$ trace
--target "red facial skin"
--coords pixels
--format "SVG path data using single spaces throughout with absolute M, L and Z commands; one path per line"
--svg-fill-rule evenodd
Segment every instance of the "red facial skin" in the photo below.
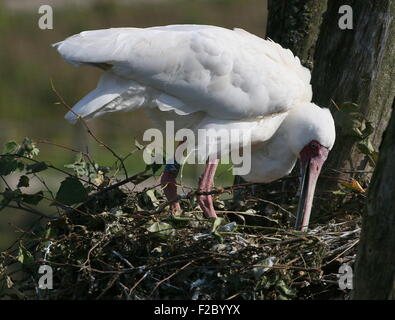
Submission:
M 302 170 L 307 174 L 303 189 L 308 188 L 305 190 L 301 190 L 301 197 L 303 197 L 299 205 L 298 212 L 298 217 L 300 213 L 302 215 L 301 224 L 297 223 L 296 228 L 305 231 L 308 227 L 316 184 L 319 175 L 322 167 L 327 158 L 329 152 L 328 148 L 324 147 L 317 140 L 313 140 L 304 147 L 300 153 L 300 158 Z M 308 172 L 304 171 L 308 170 Z

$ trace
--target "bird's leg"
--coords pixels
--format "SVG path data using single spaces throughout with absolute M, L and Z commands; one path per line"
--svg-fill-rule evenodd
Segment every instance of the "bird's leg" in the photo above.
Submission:
M 199 191 L 206 191 L 206 192 L 210 191 L 213 185 L 215 173 L 218 165 L 218 159 L 207 163 L 204 171 L 199 181 Z M 213 204 L 212 195 L 198 195 L 197 198 L 199 204 L 204 213 L 208 217 L 217 217 L 214 208 Z
M 161 177 L 161 184 L 162 186 L 167 199 L 170 201 L 175 199 L 177 196 L 177 191 L 176 180 L 180 167 L 178 163 L 174 161 L 174 164 L 167 164 Z M 178 202 L 173 202 L 170 206 L 171 209 L 173 213 L 174 213 L 181 210 L 181 208 L 179 202 L 177 201 Z

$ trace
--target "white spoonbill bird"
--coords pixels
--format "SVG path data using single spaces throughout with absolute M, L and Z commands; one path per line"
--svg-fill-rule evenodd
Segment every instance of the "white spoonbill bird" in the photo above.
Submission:
M 310 82 L 311 74 L 291 52 L 272 41 L 262 39 L 241 29 L 231 30 L 215 26 L 193 25 L 171 25 L 149 28 L 117 28 L 82 32 L 54 45 L 65 60 L 74 65 L 93 65 L 105 70 L 96 88 L 78 102 L 66 116 L 67 121 L 75 122 L 79 117 L 90 119 L 110 112 L 143 109 L 159 128 L 163 128 L 165 121 L 173 121 L 177 128 L 188 128 L 192 130 L 220 128 L 227 130 L 238 129 L 249 130 L 249 144 L 251 148 L 251 169 L 243 177 L 250 182 L 270 182 L 289 174 L 299 158 L 302 172 L 299 205 L 296 218 L 296 228 L 304 230 L 308 227 L 316 181 L 325 160 L 335 141 L 335 126 L 330 111 L 311 104 L 312 92 Z M 168 164 L 161 178 L 166 196 L 171 200 L 176 198 L 176 179 L 179 166 Z M 199 190 L 210 191 L 219 159 L 209 160 L 199 182 Z M 198 202 L 207 217 L 216 217 L 211 195 L 198 195 Z M 173 203 L 172 210 L 180 210 L 179 203 Z

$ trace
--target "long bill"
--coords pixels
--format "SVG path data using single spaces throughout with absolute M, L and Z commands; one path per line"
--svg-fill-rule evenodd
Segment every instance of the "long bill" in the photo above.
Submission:
M 308 227 L 310 218 L 314 195 L 317 181 L 322 167 L 326 159 L 326 153 L 324 157 L 324 155 L 313 157 L 308 159 L 302 163 L 302 178 L 300 184 L 300 188 L 301 192 L 298 205 L 295 228 L 297 230 L 306 231 Z

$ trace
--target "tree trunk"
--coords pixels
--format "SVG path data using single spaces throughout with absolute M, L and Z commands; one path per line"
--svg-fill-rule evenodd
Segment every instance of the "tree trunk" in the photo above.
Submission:
M 290 49 L 295 55 L 299 57 L 303 64 L 312 70 L 313 64 L 314 51 L 322 20 L 322 16 L 326 9 L 327 5 L 327 0 L 268 0 L 268 15 L 267 36 L 284 47 Z
M 322 16 L 327 7 L 327 0 L 268 0 L 268 16 L 266 37 L 278 43 L 282 46 L 291 50 L 294 55 L 298 56 L 304 66 L 312 70 L 314 63 L 313 58 L 314 56 L 315 44 L 317 40 L 322 20 Z M 242 202 L 244 190 L 234 190 L 234 200 L 239 206 Z M 246 183 L 244 179 L 236 175 L 233 184 L 236 185 Z M 256 192 L 258 187 L 254 187 L 252 192 Z
M 314 56 L 315 44 L 317 40 L 322 20 L 322 16 L 327 7 L 327 0 L 268 0 L 268 16 L 266 36 L 282 46 L 291 50 L 294 55 L 298 56 L 304 66 L 308 67 L 311 70 L 314 64 L 313 58 Z M 234 191 L 234 200 L 239 203 L 242 198 L 243 190 Z M 234 181 L 234 185 L 246 183 L 244 179 L 236 175 Z
M 321 30 L 316 47 L 315 57 L 315 66 L 312 77 L 312 82 L 314 94 L 313 101 L 322 107 L 330 107 L 336 122 L 337 136 L 334 148 L 327 161 L 326 167 L 343 172 L 369 169 L 369 160 L 374 160 L 375 153 L 371 151 L 378 149 L 383 131 L 389 119 L 391 106 L 395 93 L 394 71 L 395 67 L 395 58 L 394 51 L 395 39 L 394 35 L 395 31 L 395 1 L 387 0 L 332 0 L 328 2 L 328 7 L 321 26 Z M 353 11 L 353 30 L 341 30 L 338 24 L 340 18 L 339 9 L 343 5 L 349 5 Z M 356 108 L 346 108 L 343 102 L 353 102 L 359 106 Z M 357 177 L 369 181 L 370 174 Z M 340 107 L 339 112 L 333 102 Z M 372 135 L 366 137 L 370 130 Z M 363 131 L 367 125 L 368 130 Z M 335 175 L 341 175 L 338 171 Z M 348 178 L 348 174 L 342 176 Z
M 353 299 L 395 299 L 395 252 L 394 248 L 395 242 L 395 203 L 394 199 L 395 191 L 395 172 L 394 168 L 395 158 L 395 100 L 393 100 L 392 113 L 391 120 L 384 135 L 380 150 L 379 160 L 370 185 L 368 198 L 367 211 L 363 218 L 361 240 L 355 265 Z

